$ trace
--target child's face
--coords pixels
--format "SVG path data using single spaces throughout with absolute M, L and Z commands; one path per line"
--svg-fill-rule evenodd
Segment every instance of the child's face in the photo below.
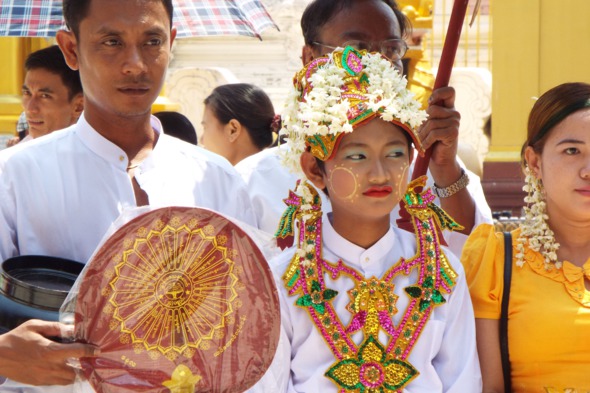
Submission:
M 324 186 L 328 191 L 334 214 L 346 215 L 360 219 L 367 218 L 379 218 L 388 217 L 393 208 L 398 204 L 405 190 L 407 183 L 408 169 L 411 159 L 411 154 L 405 132 L 394 124 L 376 118 L 352 132 L 344 135 L 333 158 L 325 162 L 325 170 L 322 176 Z

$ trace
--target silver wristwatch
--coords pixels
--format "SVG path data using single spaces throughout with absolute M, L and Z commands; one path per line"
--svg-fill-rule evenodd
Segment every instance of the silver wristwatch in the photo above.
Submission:
M 451 196 L 463 189 L 469 184 L 469 177 L 463 168 L 461 170 L 461 175 L 459 179 L 454 183 L 447 187 L 442 188 L 437 186 L 435 182 L 433 189 L 434 193 L 440 198 L 446 198 Z

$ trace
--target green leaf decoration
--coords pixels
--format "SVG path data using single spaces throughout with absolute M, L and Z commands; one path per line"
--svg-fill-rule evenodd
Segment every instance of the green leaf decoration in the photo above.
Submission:
M 323 294 L 324 301 L 325 300 L 330 300 L 334 298 L 338 293 L 337 291 L 330 289 L 326 289 Z
M 437 290 L 435 290 L 433 291 L 432 300 L 435 304 L 435 305 L 439 305 L 445 303 L 446 301 L 442 294 Z
M 320 303 L 316 304 L 312 304 L 312 306 L 318 313 L 323 315 L 325 312 L 325 304 L 323 303 Z
M 422 295 L 422 288 L 418 286 L 413 286 L 405 288 L 405 291 L 413 298 L 420 298 Z
M 296 305 L 303 307 L 308 307 L 312 305 L 313 304 L 312 299 L 310 295 L 307 294 L 301 297 L 296 301 Z
M 320 283 L 314 280 L 312 283 L 312 287 L 311 288 L 313 292 L 317 292 L 321 291 Z
M 450 286 L 454 286 L 455 283 L 453 281 L 447 274 L 445 270 L 441 268 L 440 271 L 441 275 L 446 283 Z
M 280 220 L 277 231 L 275 233 L 275 237 L 282 237 L 286 236 L 291 233 L 293 233 L 293 229 L 294 217 L 298 210 L 299 206 L 291 205 L 287 207 Z
M 419 306 L 420 312 L 424 312 L 431 306 L 432 302 L 429 300 L 421 300 L 419 304 Z
M 287 284 L 288 289 L 289 288 L 293 288 L 292 287 L 298 280 L 300 275 L 300 271 L 298 269 L 293 275 Z
M 456 222 L 453 218 L 440 207 L 433 203 L 429 203 L 428 206 L 435 214 L 435 217 L 438 222 L 439 226 L 443 229 L 454 231 L 465 229 L 461 225 Z

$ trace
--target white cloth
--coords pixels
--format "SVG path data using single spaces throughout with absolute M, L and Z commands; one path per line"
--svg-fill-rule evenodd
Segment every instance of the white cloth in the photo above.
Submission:
M 90 126 L 82 116 L 77 124 L 25 144 L 0 152 L 0 256 L 2 260 L 16 255 L 37 254 L 63 257 L 86 263 L 106 231 L 124 209 L 137 206 L 131 181 L 126 171 L 128 160 L 124 151 L 103 137 Z M 226 160 L 217 155 L 174 138 L 161 134 L 153 151 L 134 171 L 139 186 L 147 193 L 151 207 L 180 206 L 198 206 L 214 210 L 252 225 L 257 225 L 243 181 Z M 152 125 L 158 132 L 162 129 L 159 120 L 152 116 Z
M 93 129 L 82 116 L 77 124 L 20 146 L 0 152 L 0 260 L 17 255 L 36 254 L 64 257 L 86 263 L 110 226 L 125 209 L 137 207 L 132 185 L 126 170 L 129 163 L 124 152 Z M 154 150 L 134 171 L 139 185 L 147 193 L 151 207 L 182 206 L 197 206 L 211 209 L 255 226 L 256 220 L 243 182 L 228 161 L 213 153 L 161 133 L 160 121 L 152 116 L 152 127 L 161 134 Z M 283 336 L 273 364 L 281 367 L 270 369 L 260 383 L 271 390 L 254 387 L 251 392 L 284 391 L 289 372 L 282 374 L 282 365 L 289 362 L 287 344 Z M 8 381 L 0 387 L 0 392 L 36 393 L 73 393 L 73 386 L 31 387 Z M 92 391 L 87 384 L 84 391 Z
M 445 252 L 458 276 L 457 283 L 451 295 L 445 295 L 446 303 L 435 308 L 408 360 L 421 374 L 407 386 L 405 393 L 433 393 L 437 392 L 456 393 L 481 392 L 481 376 L 476 347 L 473 310 L 462 266 L 457 258 L 449 252 Z M 323 393 L 338 392 L 336 384 L 323 375 L 337 361 L 305 309 L 295 305 L 297 297 L 290 297 L 285 288 L 281 286 L 280 295 L 282 311 L 282 325 L 291 344 L 291 377 L 288 392 Z M 362 249 L 337 234 L 324 214 L 323 225 L 323 255 L 326 260 L 333 262 L 341 260 L 367 278 L 374 277 L 380 278 L 401 257 L 409 258 L 415 254 L 416 244 L 414 235 L 406 231 L 392 227 L 388 233 L 369 249 Z M 325 275 L 326 287 L 337 291 L 338 295 L 331 301 L 336 312 L 346 327 L 350 321 L 351 313 L 345 309 L 351 300 L 347 291 L 353 289 L 355 283 L 347 277 L 340 277 L 336 281 Z M 396 304 L 398 311 L 392 319 L 396 326 L 405 312 L 409 297 L 403 289 L 417 282 L 417 273 L 415 268 L 410 276 L 400 275 L 394 279 L 395 292 L 399 297 Z M 293 254 L 291 250 L 270 261 L 276 280 L 280 282 Z M 351 337 L 358 346 L 364 335 L 359 331 Z M 380 331 L 380 342 L 384 343 L 385 334 Z
M 265 149 L 240 161 L 234 167 L 245 182 L 251 200 L 258 224 L 258 228 L 272 234 L 276 232 L 279 221 L 286 207 L 283 201 L 288 197 L 289 190 L 293 190 L 297 180 L 297 176 L 289 172 L 288 169 L 282 166 L 279 154 L 281 149 L 286 149 L 285 145 L 281 146 Z
M 35 139 L 29 134 L 25 136 L 19 143 L 26 143 L 31 141 Z
M 241 161 L 235 167 L 246 183 L 258 222 L 259 228 L 267 232 L 274 234 L 286 205 L 282 202 L 288 195 L 289 189 L 293 190 L 298 178 L 282 165 L 278 149 L 283 149 L 287 146 L 282 146 L 264 150 Z M 474 228 L 480 224 L 493 222 L 491 211 L 487 203 L 479 177 L 467 169 L 463 163 L 458 159 L 459 164 L 464 168 L 470 179 L 470 183 L 467 188 L 475 202 L 475 217 Z M 460 255 L 464 244 L 468 236 L 457 232 L 444 231 L 443 235 L 449 247 L 455 255 Z M 391 212 L 391 223 L 397 227 L 396 221 L 399 217 L 399 205 Z M 322 198 L 323 211 L 330 211 L 329 201 L 321 191 Z M 432 187 L 434 182 L 429 171 L 426 187 Z M 440 206 L 440 201 L 437 196 L 434 202 Z M 414 161 L 411 166 L 409 173 L 413 173 Z M 419 155 L 415 151 L 414 158 Z

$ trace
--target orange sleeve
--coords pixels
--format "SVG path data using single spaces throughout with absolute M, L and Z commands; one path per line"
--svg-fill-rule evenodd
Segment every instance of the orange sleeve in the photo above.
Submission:
M 464 246 L 461 258 L 466 274 L 466 278 L 468 285 L 474 309 L 475 318 L 494 319 L 499 319 L 501 311 L 501 300 L 503 288 L 504 254 L 504 241 L 502 233 L 496 233 L 493 226 L 489 224 L 482 224 L 471 233 Z

